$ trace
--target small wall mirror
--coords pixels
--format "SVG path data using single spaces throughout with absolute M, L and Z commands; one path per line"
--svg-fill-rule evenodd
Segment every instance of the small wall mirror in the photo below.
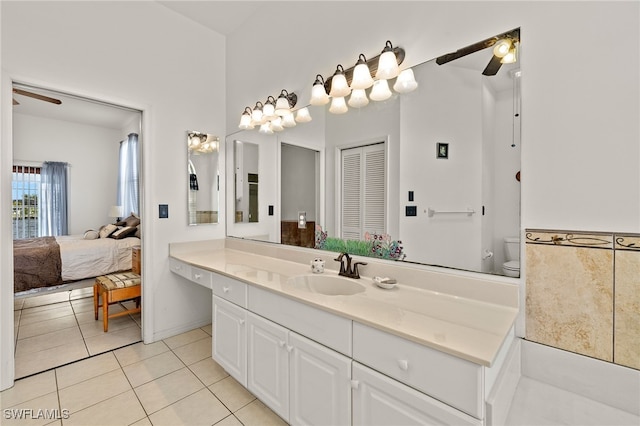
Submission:
M 187 131 L 188 159 L 188 225 L 214 224 L 218 223 L 219 201 L 219 152 L 220 142 L 219 137 L 209 134 L 193 131 Z
M 259 222 L 259 207 L 258 203 L 259 189 L 259 148 L 258 144 L 237 140 L 233 142 L 234 158 L 234 206 L 235 204 L 234 219 L 235 223 L 255 223 Z

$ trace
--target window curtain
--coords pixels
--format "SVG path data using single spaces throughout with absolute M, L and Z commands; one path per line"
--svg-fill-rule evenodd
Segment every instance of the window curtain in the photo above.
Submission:
M 138 134 L 130 133 L 127 138 L 120 143 L 119 158 L 118 186 L 117 189 L 117 204 L 123 207 L 124 217 L 128 216 L 132 213 L 139 214 L 139 153 Z
M 41 171 L 39 218 L 40 222 L 40 236 L 50 236 L 67 235 L 68 231 L 68 207 L 67 192 L 68 170 L 68 163 L 62 162 L 44 162 Z

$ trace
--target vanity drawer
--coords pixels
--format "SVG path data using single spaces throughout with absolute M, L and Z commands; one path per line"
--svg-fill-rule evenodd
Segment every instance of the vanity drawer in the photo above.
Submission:
M 179 260 L 170 257 L 170 268 L 172 272 L 182 276 L 183 278 L 191 279 L 191 266 Z
M 484 417 L 482 370 L 482 366 L 430 348 L 394 335 L 354 322 L 353 327 L 353 359 L 408 385 L 479 419 Z
M 213 288 L 212 287 L 212 272 L 193 266 L 191 266 L 190 280 L 209 289 Z
M 248 295 L 248 309 L 253 312 L 319 343 L 335 350 L 347 356 L 351 356 L 352 350 L 352 321 L 347 319 L 276 294 L 250 285 Z
M 212 273 L 212 281 L 211 279 L 213 293 L 217 296 L 244 308 L 247 308 L 247 284 L 233 279 L 223 275 Z

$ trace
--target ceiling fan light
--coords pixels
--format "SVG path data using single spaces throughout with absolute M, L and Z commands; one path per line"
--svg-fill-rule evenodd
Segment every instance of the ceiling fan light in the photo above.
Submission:
M 297 111 L 295 120 L 299 123 L 304 123 L 312 121 L 312 118 L 307 107 L 303 107 Z
M 348 103 L 349 106 L 356 108 L 360 108 L 366 106 L 369 102 L 369 100 L 364 89 L 354 89 L 351 94 Z
M 334 114 L 342 114 L 347 112 L 348 108 L 344 97 L 334 97 L 336 98 L 332 98 L 331 105 L 328 111 Z
M 374 82 L 373 78 L 371 76 L 370 70 L 366 62 L 366 57 L 362 54 L 360 54 L 358 61 L 354 69 L 353 74 L 351 86 L 352 90 L 362 89 L 366 89 L 372 86 Z
M 498 41 L 494 46 L 493 50 L 493 54 L 497 57 L 502 58 L 509 53 L 510 50 L 512 46 L 512 41 L 509 39 L 505 38 Z
M 312 91 L 311 95 L 310 104 L 316 106 L 326 105 L 330 101 L 329 96 L 326 92 L 324 84 L 324 80 L 321 75 L 318 74 L 314 83 L 312 87 Z
M 418 84 L 416 80 L 412 69 L 409 68 L 404 70 L 399 74 L 393 87 L 394 90 L 399 93 L 407 93 L 412 91 L 416 89 Z
M 515 47 L 516 46 L 513 46 L 506 55 L 502 58 L 500 62 L 504 64 L 509 64 L 516 63 L 517 61 L 517 51 Z
M 399 73 L 399 67 L 397 61 L 396 55 L 393 51 L 393 47 L 390 41 L 387 41 L 385 47 L 382 52 L 380 56 L 378 61 L 378 65 L 375 77 L 377 79 L 391 79 L 396 77 Z
M 329 96 L 333 98 L 340 97 L 344 97 L 350 94 L 350 89 L 346 79 L 342 65 L 338 65 L 336 71 L 333 76 L 331 82 L 331 88 L 329 94 Z
M 390 98 L 392 96 L 392 92 L 390 90 L 388 85 L 388 81 L 384 79 L 375 81 L 372 89 L 370 95 L 370 99 L 376 101 L 383 101 Z

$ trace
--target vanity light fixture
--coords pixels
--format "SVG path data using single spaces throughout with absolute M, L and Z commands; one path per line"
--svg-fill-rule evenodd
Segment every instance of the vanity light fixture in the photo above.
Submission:
M 416 80 L 412 69 L 409 68 L 402 71 L 398 76 L 393 86 L 394 91 L 401 93 L 407 93 L 412 91 L 416 89 L 418 85 Z
M 349 84 L 348 83 L 344 72 L 344 68 L 339 64 L 336 69 L 331 80 L 331 88 L 329 94 L 330 97 L 335 98 L 348 96 L 350 92 Z
M 296 105 L 297 101 L 297 95 L 294 93 L 289 93 L 284 89 L 282 89 L 280 94 L 276 102 L 275 107 L 275 114 L 279 116 L 283 116 L 288 113 L 290 113 L 292 108 Z
M 344 97 L 333 97 L 331 101 L 331 106 L 330 104 L 329 112 L 336 114 L 342 114 L 347 112 L 348 108 Z
M 262 110 L 263 114 L 263 117 L 269 120 L 270 120 L 276 117 L 275 111 L 275 107 L 276 101 L 273 96 L 268 96 L 267 100 L 265 102 Z
M 297 111 L 292 110 L 295 106 L 297 102 L 297 95 L 282 88 L 277 100 L 272 96 L 268 96 L 265 102 L 257 101 L 254 108 L 246 107 L 243 112 L 240 119 L 239 128 L 243 130 L 249 130 L 259 126 L 260 133 L 267 134 L 272 134 L 277 131 L 281 131 L 288 127 L 295 127 L 298 121 L 299 123 L 311 121 L 311 117 L 307 108 L 305 107 Z M 295 111 L 297 116 L 293 115 Z
M 252 112 L 251 108 L 247 106 L 243 112 L 241 116 L 240 122 L 238 127 L 241 129 L 252 129 L 255 127 L 252 123 Z
M 323 77 L 319 73 L 313 83 L 310 104 L 316 106 L 326 105 L 330 100 L 329 96 L 326 91 L 325 86 L 325 81 Z
M 294 116 L 295 115 L 291 112 L 282 117 L 282 126 L 286 128 L 294 127 L 297 124 L 295 120 Z
M 257 101 L 255 106 L 252 111 L 252 122 L 257 125 L 262 123 L 263 112 L 262 111 L 263 106 L 262 102 L 258 101 Z
M 389 88 L 388 80 L 384 79 L 379 79 L 381 80 L 376 80 L 371 91 L 370 96 L 371 100 L 376 101 L 382 101 L 388 99 L 393 95 Z
M 360 54 L 357 62 L 353 71 L 353 76 L 352 81 L 350 86 L 352 90 L 363 89 L 367 89 L 373 85 L 374 81 L 366 61 L 366 57 L 362 54 Z
M 271 130 L 275 131 L 273 132 L 278 132 L 284 130 L 284 128 L 282 122 L 282 117 L 278 117 L 270 121 Z
M 267 122 L 263 124 L 262 124 L 259 129 L 259 132 L 263 134 L 274 134 L 274 132 L 272 128 L 271 127 L 271 122 Z
M 376 79 L 388 79 L 395 78 L 399 73 L 399 68 L 397 59 L 393 49 L 392 43 L 389 41 L 387 41 L 383 50 L 380 56 L 378 64 L 378 68 L 375 75 Z
M 356 108 L 360 108 L 369 104 L 369 100 L 366 94 L 365 89 L 354 89 L 351 93 L 348 103 L 349 106 Z
M 304 123 L 312 121 L 312 118 L 307 107 L 302 107 L 304 108 L 299 109 L 296 114 L 295 121 L 299 123 Z
M 208 134 L 197 132 L 192 131 L 188 133 L 188 149 L 195 153 L 209 153 L 217 151 L 219 142 L 219 137 Z

